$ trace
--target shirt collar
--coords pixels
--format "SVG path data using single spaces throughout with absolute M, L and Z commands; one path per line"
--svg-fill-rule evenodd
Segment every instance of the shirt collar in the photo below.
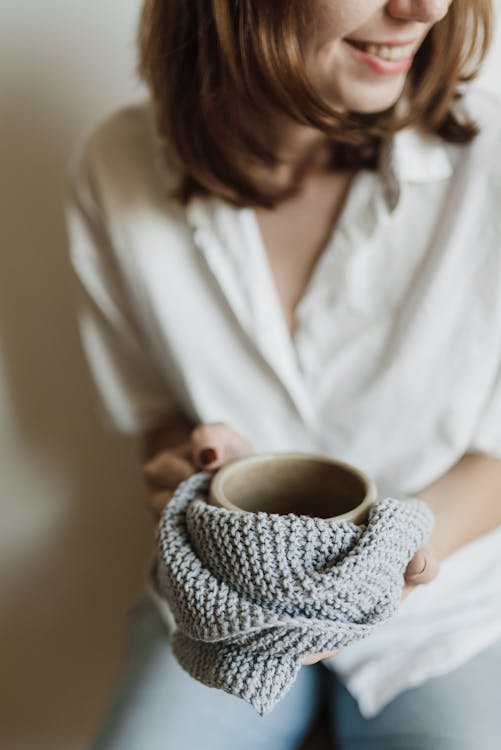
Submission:
M 447 179 L 452 174 L 452 165 L 445 144 L 439 136 L 425 132 L 416 126 L 412 126 L 399 131 L 383 143 L 380 157 L 379 170 L 382 179 L 385 199 L 390 212 L 395 210 L 401 195 L 403 183 L 427 183 Z
M 442 139 L 437 135 L 428 133 L 416 126 L 409 126 L 394 134 L 391 138 L 383 142 L 379 162 L 379 173 L 381 177 L 385 201 L 389 212 L 393 212 L 398 204 L 404 183 L 427 183 L 447 179 L 452 173 L 452 166 L 447 149 Z M 151 122 L 158 170 L 166 186 L 170 188 L 176 186 L 183 168 L 177 162 L 174 155 L 168 151 Z

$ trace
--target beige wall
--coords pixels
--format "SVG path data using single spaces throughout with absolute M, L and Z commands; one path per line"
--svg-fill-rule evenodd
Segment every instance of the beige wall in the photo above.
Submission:
M 84 748 L 117 672 L 123 640 L 123 612 L 141 587 L 143 568 L 151 542 L 151 523 L 141 507 L 141 491 L 135 442 L 104 435 L 92 410 L 90 385 L 80 349 L 73 315 L 62 208 L 62 181 L 68 153 L 75 136 L 113 108 L 142 94 L 133 77 L 133 36 L 139 0 L 2 0 L 0 12 L 0 160 L 1 166 L 0 351 L 0 750 L 74 750 Z
M 118 671 L 124 639 L 123 614 L 141 588 L 144 568 L 152 542 L 151 523 L 142 509 L 136 442 L 104 435 L 92 408 L 90 384 L 80 350 L 73 313 L 62 210 L 62 177 L 68 153 L 75 136 L 118 105 L 143 95 L 133 76 L 134 32 L 140 0 L 2 0 L 0 31 L 0 161 L 2 165 L 0 211 L 0 640 L 2 651 L 0 675 L 0 750 L 74 750 L 85 747 Z M 500 92 L 501 42 L 497 42 L 485 72 L 485 84 Z

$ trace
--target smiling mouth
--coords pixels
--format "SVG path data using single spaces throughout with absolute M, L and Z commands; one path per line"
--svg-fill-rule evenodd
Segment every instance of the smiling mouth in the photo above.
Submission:
M 412 56 L 415 49 L 415 43 L 389 45 L 381 44 L 376 44 L 369 42 L 360 42 L 356 40 L 344 39 L 345 42 L 366 53 L 388 61 L 397 61 L 406 60 Z

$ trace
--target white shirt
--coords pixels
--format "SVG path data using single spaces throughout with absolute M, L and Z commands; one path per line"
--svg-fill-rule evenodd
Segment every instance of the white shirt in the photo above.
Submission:
M 177 166 L 161 152 L 148 103 L 119 110 L 80 140 L 71 163 L 67 212 L 71 257 L 78 286 L 78 322 L 105 429 L 136 436 L 177 406 L 198 423 L 226 422 L 252 442 L 256 450 L 313 450 L 359 466 L 375 480 L 381 497 L 415 494 L 443 474 L 469 450 L 501 457 L 501 100 L 476 88 L 469 91 L 466 106 L 481 126 L 481 133 L 471 146 L 459 147 L 409 128 L 394 136 L 377 173 L 362 169 L 355 178 L 337 226 L 316 267 L 296 311 L 297 331 L 290 336 L 253 209 L 236 208 L 218 198 L 193 198 L 185 210 L 167 198 L 166 189 L 178 179 Z M 324 664 L 341 675 L 366 717 L 374 715 L 400 691 L 454 668 L 501 636 L 501 526 L 445 559 L 437 579 L 414 590 L 393 619 Z

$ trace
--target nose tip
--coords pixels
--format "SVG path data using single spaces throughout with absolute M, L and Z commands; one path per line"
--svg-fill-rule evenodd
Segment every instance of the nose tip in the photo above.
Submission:
M 435 22 L 439 21 L 447 15 L 450 3 L 449 0 L 421 0 L 415 3 L 418 7 L 418 12 L 421 12 L 424 21 L 429 22 Z
M 444 18 L 447 13 L 452 0 L 394 0 L 388 3 L 388 9 L 392 17 L 418 21 L 426 23 L 436 23 Z

